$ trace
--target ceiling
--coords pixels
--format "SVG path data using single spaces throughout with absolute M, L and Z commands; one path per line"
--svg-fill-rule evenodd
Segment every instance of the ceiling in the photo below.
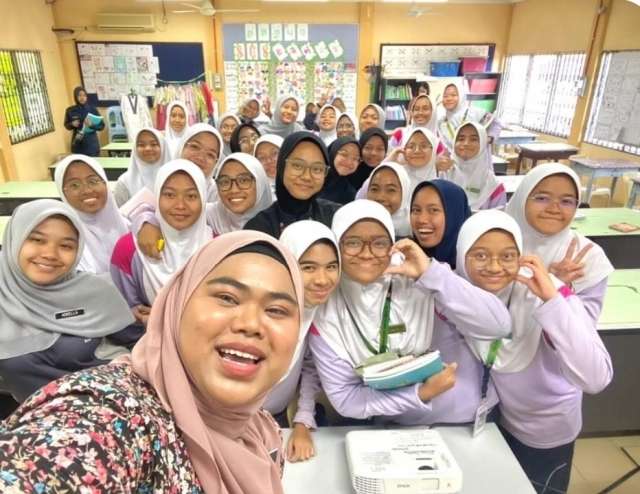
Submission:
M 431 0 L 327 0 L 331 2 L 350 3 L 370 2 L 379 3 L 386 3 L 388 2 L 412 4 L 410 3 L 431 4 L 435 6 L 439 4 Z M 445 3 L 484 3 L 507 4 L 513 4 L 522 2 L 527 0 L 449 0 Z M 200 5 L 203 0 L 164 0 L 165 3 L 190 3 L 194 5 Z M 161 3 L 163 0 L 135 0 L 140 3 Z M 250 2 L 254 3 L 258 0 L 235 0 L 235 2 Z M 293 0 L 283 0 L 289 3 Z M 272 0 L 268 3 L 271 3 L 278 0 Z M 313 0 L 306 0 L 307 3 Z M 218 2 L 213 1 L 214 5 Z M 305 2 L 305 0 L 300 1 Z

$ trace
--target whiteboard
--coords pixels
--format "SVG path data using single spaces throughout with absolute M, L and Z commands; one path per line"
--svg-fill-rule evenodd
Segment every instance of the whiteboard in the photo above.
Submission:
M 602 56 L 600 70 L 585 137 L 585 142 L 636 155 L 640 155 L 640 51 L 621 51 L 619 52 L 604 52 Z

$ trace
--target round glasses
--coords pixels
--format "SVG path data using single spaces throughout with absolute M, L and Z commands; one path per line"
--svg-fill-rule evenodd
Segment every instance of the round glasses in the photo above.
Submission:
M 358 256 L 363 250 L 365 245 L 368 246 L 371 253 L 374 257 L 383 258 L 388 256 L 392 246 L 392 243 L 390 239 L 385 237 L 379 238 L 369 241 L 365 241 L 356 237 L 348 238 L 340 242 L 346 255 L 353 256 Z
M 491 264 L 493 260 L 497 260 L 498 264 L 505 270 L 513 270 L 519 267 L 519 255 L 510 252 L 501 254 L 498 256 L 490 256 L 482 252 L 478 252 L 474 254 L 465 256 L 469 261 L 470 264 L 473 269 L 480 271 L 487 269 Z
M 63 187 L 63 191 L 68 192 L 73 196 L 79 196 L 82 192 L 86 186 L 90 190 L 88 191 L 98 192 L 104 189 L 105 185 L 105 181 L 101 179 L 97 178 L 91 178 L 85 182 L 79 181 L 72 181 L 67 183 L 65 187 Z
M 423 151 L 423 152 L 433 148 L 430 144 L 423 143 L 418 145 L 412 144 L 405 146 L 405 151 L 411 152 L 415 152 L 416 150 Z
M 257 158 L 263 166 L 270 162 L 274 162 L 277 161 L 279 155 L 279 151 L 274 151 L 268 155 L 264 155 Z
M 349 162 L 356 164 L 358 164 L 362 161 L 360 157 L 356 155 L 352 155 L 345 151 L 338 151 L 337 154 L 341 156 L 341 157 Z
M 569 211 L 575 210 L 579 206 L 579 201 L 576 199 L 571 197 L 567 197 L 560 199 L 556 199 L 549 195 L 545 194 L 540 194 L 528 197 L 527 199 L 533 202 L 537 206 L 544 208 L 548 208 L 556 203 L 561 209 Z
M 197 154 L 199 153 L 203 153 L 206 159 L 213 162 L 217 162 L 218 158 L 218 152 L 211 150 L 205 150 L 199 142 L 195 141 L 190 141 L 186 143 L 184 147 L 193 153 Z
M 329 170 L 329 169 L 325 164 L 321 163 L 315 163 L 309 164 L 302 160 L 298 159 L 288 159 L 284 161 L 289 165 L 292 177 L 300 177 L 309 169 L 311 176 L 315 178 L 321 178 L 326 176 Z
M 250 188 L 254 180 L 254 176 L 248 175 L 240 175 L 234 179 L 225 176 L 219 177 L 216 181 L 217 186 L 220 191 L 227 191 L 231 189 L 234 182 L 240 190 L 246 190 Z
M 259 136 L 255 134 L 254 134 L 249 137 L 244 137 L 239 140 L 239 144 L 243 145 L 245 144 L 254 143 L 258 141 L 259 140 Z
M 340 124 L 336 126 L 338 130 L 349 130 L 347 131 L 355 130 L 355 126 L 352 124 Z

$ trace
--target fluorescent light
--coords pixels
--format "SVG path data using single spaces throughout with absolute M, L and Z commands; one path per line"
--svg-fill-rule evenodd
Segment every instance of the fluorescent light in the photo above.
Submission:
M 640 6 L 640 0 L 627 0 L 630 1 L 630 2 L 635 4 L 639 6 Z
M 261 0 L 265 2 L 278 3 L 308 3 L 330 2 L 329 1 L 331 0 Z
M 387 3 L 446 3 L 450 1 L 448 0 L 382 0 L 382 2 Z

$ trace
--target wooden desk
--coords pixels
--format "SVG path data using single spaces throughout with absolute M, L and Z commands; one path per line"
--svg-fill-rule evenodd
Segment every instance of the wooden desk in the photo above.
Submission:
M 97 157 L 96 159 L 102 166 L 109 181 L 116 181 L 128 168 L 130 162 L 130 158 L 122 157 Z M 54 181 L 56 164 L 49 166 L 51 178 Z
M 24 203 L 39 199 L 45 198 L 60 199 L 55 182 L 51 181 L 39 181 L 35 182 L 7 182 L 0 185 L 0 215 L 11 215 L 16 207 Z M 112 191 L 117 182 L 108 182 Z
M 578 148 L 564 144 L 558 143 L 528 143 L 519 146 L 520 150 L 516 168 L 516 175 L 521 174 L 522 163 L 525 158 L 532 159 L 532 168 L 536 166 L 538 161 L 542 160 L 553 161 L 565 160 L 574 155 L 578 152 Z
M 579 209 L 577 214 L 585 218 L 573 221 L 571 228 L 577 232 L 589 238 L 595 243 L 601 246 L 616 269 L 636 269 L 640 268 L 640 230 L 629 233 L 624 233 L 608 228 L 612 224 L 624 222 L 640 227 L 640 211 L 627 208 L 593 208 L 589 209 Z
M 570 159 L 571 166 L 577 174 L 588 177 L 588 184 L 586 189 L 584 202 L 588 202 L 596 178 L 607 177 L 611 178 L 611 192 L 610 197 L 613 197 L 618 178 L 629 172 L 640 171 L 640 162 L 636 162 L 622 159 L 593 159 L 579 156 L 575 156 Z
M 632 208 L 634 207 L 638 196 L 640 195 L 640 178 L 632 178 L 631 180 L 632 184 L 632 188 L 628 202 L 627 207 Z
M 534 494 L 535 491 L 502 436 L 495 424 L 487 424 L 483 432 L 476 438 L 471 437 L 471 426 L 447 427 L 436 427 L 442 436 L 463 473 L 461 494 Z M 345 434 L 357 428 L 343 427 L 322 427 L 312 433 L 316 455 L 308 461 L 285 465 L 282 483 L 286 494 L 350 494 L 355 492 L 351 482 L 345 448 Z M 291 433 L 291 429 L 284 429 L 285 443 Z
M 4 241 L 4 233 L 7 226 L 11 218 L 11 216 L 0 216 L 0 249 L 1 249 L 3 241 Z
M 525 131 L 513 131 L 504 129 L 506 130 L 501 130 L 498 140 L 494 144 L 494 152 L 497 153 L 500 146 L 509 146 L 525 144 L 529 143 L 536 140 L 539 136 L 537 134 Z
M 100 151 L 106 152 L 107 156 L 114 157 L 129 157 L 133 148 L 133 143 L 127 142 L 113 142 L 115 143 L 110 143 L 102 147 Z
M 584 394 L 583 414 L 584 424 L 582 433 L 594 435 L 625 433 L 629 431 L 640 431 L 640 397 L 638 393 L 640 381 L 640 360 L 637 355 L 640 344 L 640 269 L 616 270 L 609 278 L 603 309 L 598 324 L 598 331 L 611 357 L 614 370 L 613 382 L 602 392 L 596 395 Z
M 507 194 L 507 198 L 510 199 L 513 194 L 518 187 L 521 183 L 525 176 L 526 175 L 505 175 L 503 176 L 496 176 L 497 180 L 502 183 L 505 188 Z

